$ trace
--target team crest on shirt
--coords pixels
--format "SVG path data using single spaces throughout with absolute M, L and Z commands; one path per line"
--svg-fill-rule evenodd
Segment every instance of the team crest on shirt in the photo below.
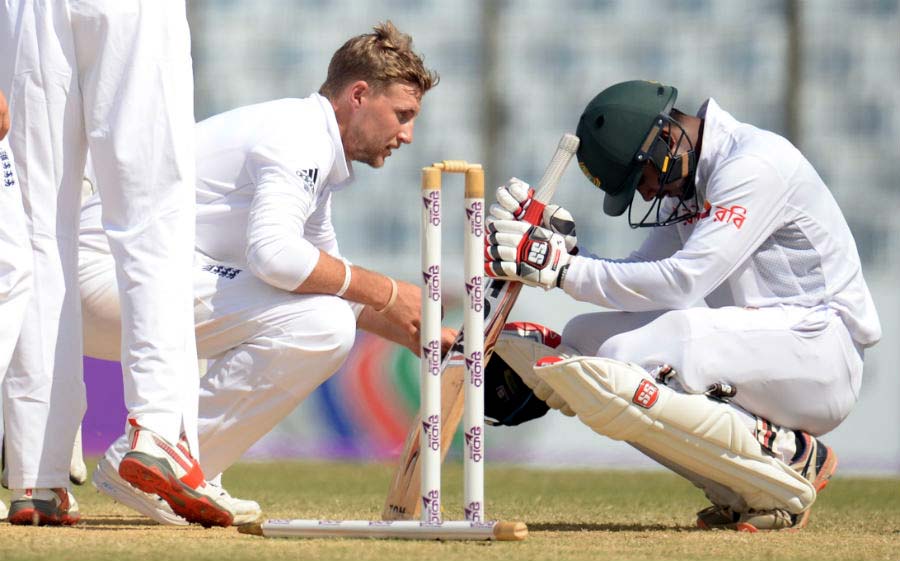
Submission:
M 16 185 L 15 175 L 11 161 L 9 156 L 5 150 L 0 149 L 0 174 L 2 174 L 2 186 L 7 187 L 12 187 Z
M 305 189 L 310 195 L 314 195 L 316 190 L 316 184 L 319 172 L 318 168 L 312 168 L 308 169 L 304 169 L 296 170 L 295 173 L 302 181 Z

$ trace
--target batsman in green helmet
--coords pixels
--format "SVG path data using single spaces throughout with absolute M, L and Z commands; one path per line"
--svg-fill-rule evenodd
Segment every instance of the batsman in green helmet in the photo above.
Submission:
M 509 332 L 497 352 L 548 407 L 576 416 L 600 435 L 626 441 L 702 489 L 713 505 L 697 513 L 697 526 L 750 531 L 805 527 L 814 500 L 836 470 L 837 455 L 819 439 L 841 423 L 855 406 L 861 383 L 865 350 L 880 341 L 881 325 L 863 275 L 855 241 L 833 196 L 807 159 L 786 138 L 735 119 L 710 97 L 693 116 L 676 109 L 677 88 L 651 81 L 627 81 L 604 89 L 587 104 L 577 124 L 579 166 L 591 184 L 603 192 L 603 213 L 616 218 L 627 212 L 632 227 L 649 227 L 647 239 L 627 257 L 611 259 L 578 248 L 574 218 L 566 209 L 549 204 L 538 227 L 521 221 L 534 191 L 517 178 L 500 187 L 488 221 L 485 269 L 489 276 L 567 292 L 574 299 L 604 308 L 571 318 L 557 341 L 533 323 L 520 334 Z
M 603 211 L 610 216 L 618 216 L 630 210 L 636 189 L 646 201 L 652 201 L 650 208 L 636 221 L 629 211 L 629 221 L 633 227 L 665 226 L 686 220 L 695 214 L 698 207 L 697 192 L 694 180 L 702 135 L 702 119 L 687 116 L 673 109 L 677 94 L 675 87 L 644 81 L 632 81 L 615 85 L 603 91 L 590 102 L 579 120 L 577 135 L 581 141 L 577 155 L 580 167 L 591 182 L 605 192 Z M 678 202 L 665 208 L 662 202 L 666 197 L 677 198 Z

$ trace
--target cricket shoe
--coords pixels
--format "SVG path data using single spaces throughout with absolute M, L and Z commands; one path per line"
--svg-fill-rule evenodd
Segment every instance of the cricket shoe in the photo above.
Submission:
M 80 514 L 77 502 L 72 494 L 65 488 L 48 489 L 43 487 L 35 489 L 12 489 L 12 499 L 8 515 L 10 524 L 39 526 L 48 525 L 75 525 L 80 519 Z
M 235 526 L 241 526 L 253 523 L 259 521 L 262 517 L 262 512 L 259 504 L 255 501 L 236 498 L 231 496 L 229 492 L 223 487 L 211 481 L 207 481 L 207 486 L 212 488 L 215 493 L 218 493 L 218 501 L 229 509 L 233 514 L 233 520 L 232 524 Z
M 205 527 L 218 526 L 226 527 L 232 525 L 234 515 L 222 501 L 218 491 L 207 484 L 199 464 L 190 454 L 184 440 L 174 446 L 154 432 L 138 425 L 133 419 L 129 419 L 129 437 L 131 449 L 121 461 L 118 471 L 120 477 L 145 493 L 153 493 L 165 499 L 175 513 L 190 522 L 197 523 Z
M 713 505 L 697 512 L 697 526 L 703 530 L 726 529 L 747 532 L 762 530 L 802 529 L 808 524 L 811 506 L 799 514 L 792 514 L 782 509 L 759 511 L 736 512 L 725 506 Z M 790 466 L 810 482 L 818 493 L 826 487 L 837 468 L 837 457 L 833 450 L 806 432 L 796 431 L 798 449 Z
M 142 492 L 123 479 L 110 461 L 105 458 L 101 458 L 92 474 L 92 483 L 99 492 L 109 497 L 113 500 L 161 524 L 168 525 L 188 525 L 187 520 L 175 514 L 167 502 L 158 495 Z
M 0 501 L 0 520 L 5 520 L 7 517 L 8 513 L 8 509 L 3 501 Z

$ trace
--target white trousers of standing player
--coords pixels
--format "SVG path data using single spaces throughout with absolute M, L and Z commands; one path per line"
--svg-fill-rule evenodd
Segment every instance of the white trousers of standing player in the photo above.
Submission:
M 5 0 L 0 3 L 0 30 L 12 30 L 11 49 L 3 51 L 0 83 L 8 83 L 12 125 L 10 143 L 17 160 L 33 251 L 35 289 L 5 383 L 6 438 L 11 487 L 58 487 L 67 485 L 72 443 L 85 406 L 81 366 L 82 344 L 77 268 L 77 240 L 81 182 L 88 146 L 92 154 L 104 210 L 103 221 L 115 260 L 124 318 L 122 354 L 127 408 L 138 423 L 175 442 L 183 430 L 196 443 L 196 352 L 192 330 L 190 272 L 194 232 L 193 110 L 190 44 L 184 1 L 134 0 Z
M 232 465 L 253 444 L 267 433 L 317 387 L 338 370 L 350 352 L 355 338 L 357 317 L 363 306 L 329 295 L 298 295 L 275 288 L 254 277 L 249 270 L 239 270 L 214 261 L 198 253 L 194 265 L 196 334 L 199 356 L 208 360 L 208 370 L 200 382 L 199 415 L 199 456 L 203 472 L 211 479 Z M 86 355 L 114 361 L 118 354 L 117 326 L 119 319 L 117 295 L 110 255 L 82 248 L 80 266 Z M 107 450 L 106 457 L 116 467 L 130 446 L 124 434 Z
M 0 141 L 0 396 L 2 396 L 2 384 L 12 354 L 17 342 L 28 302 L 32 292 L 32 252 L 13 155 L 6 138 Z M 3 416 L 2 397 L 0 397 L 0 443 L 3 438 Z
M 837 313 L 825 306 L 814 309 L 784 306 L 758 309 L 734 307 L 689 309 L 663 312 L 602 312 L 578 316 L 566 324 L 562 341 L 585 355 L 598 356 L 635 363 L 649 371 L 666 363 L 677 371 L 676 379 L 687 393 L 704 393 L 712 383 L 727 382 L 738 390 L 732 403 L 781 427 L 804 430 L 818 437 L 832 430 L 845 419 L 858 399 L 863 369 L 863 350 L 855 345 Z

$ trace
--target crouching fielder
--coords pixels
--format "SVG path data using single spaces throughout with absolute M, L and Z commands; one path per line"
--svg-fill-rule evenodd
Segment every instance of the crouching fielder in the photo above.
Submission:
M 500 188 L 492 212 L 485 266 L 487 274 L 549 289 L 561 288 L 574 298 L 617 311 L 580 315 L 568 323 L 556 348 L 525 330 L 502 337 L 495 350 L 548 404 L 572 412 L 599 434 L 626 441 L 703 489 L 713 505 L 697 514 L 699 527 L 748 530 L 804 527 L 817 494 L 836 470 L 836 454 L 816 438 L 838 427 L 856 402 L 862 375 L 864 350 L 881 338 L 879 320 L 863 276 L 855 243 L 835 200 L 807 160 L 787 140 L 734 119 L 709 99 L 694 117 L 673 108 L 678 91 L 662 84 L 636 81 L 617 84 L 602 92 L 588 104 L 578 126 L 580 166 L 591 182 L 605 192 L 604 211 L 616 217 L 628 210 L 632 227 L 653 227 L 643 245 L 623 261 L 577 253 L 573 217 L 563 209 L 548 208 L 541 228 L 514 220 L 531 201 L 529 187 L 515 180 Z M 639 211 L 635 191 L 648 203 Z
M 357 326 L 418 351 L 420 288 L 350 264 L 341 258 L 331 218 L 332 193 L 351 182 L 351 160 L 380 168 L 392 150 L 410 142 L 423 95 L 438 81 L 411 49 L 411 39 L 388 22 L 369 34 L 352 38 L 334 56 L 321 92 L 302 99 L 286 99 L 239 108 L 197 124 L 197 236 L 195 244 L 194 289 L 196 337 L 199 356 L 208 360 L 208 373 L 201 379 L 199 405 L 199 460 L 204 472 L 212 477 L 224 471 L 340 367 L 352 347 Z M 80 242 L 80 278 L 85 326 L 85 354 L 114 361 L 118 357 L 120 313 L 112 258 L 100 226 L 99 200 L 89 200 L 83 209 Z M 161 504 L 123 484 L 115 469 L 128 447 L 123 437 L 107 451 L 92 479 L 99 490 L 159 521 L 178 523 Z M 222 490 L 223 499 L 234 506 L 236 525 L 260 515 L 256 503 L 233 500 Z M 447 347 L 455 335 L 448 331 Z

